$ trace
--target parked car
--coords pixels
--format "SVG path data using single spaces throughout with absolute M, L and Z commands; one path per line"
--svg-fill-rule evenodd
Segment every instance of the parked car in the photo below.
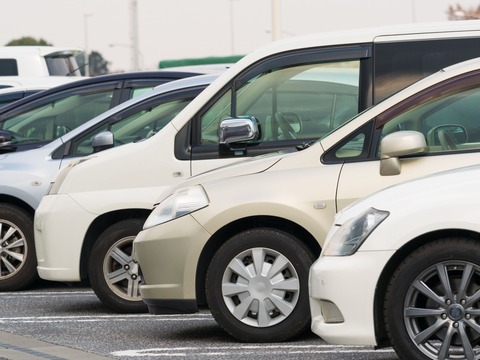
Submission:
M 35 218 L 35 237 L 40 277 L 48 280 L 74 282 L 89 279 L 104 303 L 117 311 L 145 311 L 146 307 L 137 291 L 130 291 L 129 284 L 137 284 L 137 266 L 131 262 L 131 243 L 150 213 L 156 199 L 167 187 L 196 174 L 247 158 L 280 150 L 300 148 L 339 127 L 357 113 L 443 65 L 476 55 L 480 57 L 480 22 L 467 21 L 425 26 L 418 25 L 328 33 L 277 42 L 243 58 L 224 73 L 155 136 L 143 142 L 132 144 L 84 159 L 60 175 L 49 194 L 42 199 Z M 190 287 L 185 293 L 154 294 L 176 300 L 187 298 L 189 312 L 196 310 L 196 299 L 205 299 L 200 279 L 197 290 L 190 272 L 185 278 Z M 110 279 L 122 265 L 128 269 L 128 277 L 121 283 Z M 271 336 L 270 330 L 253 324 L 245 330 L 254 337 L 261 333 Z M 219 237 L 211 245 L 209 256 L 231 233 Z M 312 257 L 319 254 L 320 245 L 311 237 Z M 119 248 L 125 253 L 122 259 L 112 256 L 112 249 Z M 203 280 L 206 261 L 199 266 L 198 278 Z M 166 308 L 151 306 L 150 311 L 157 312 L 177 310 Z M 337 170 L 347 160 L 332 158 Z M 234 189 L 225 199 L 235 196 L 238 190 Z M 173 259 L 183 252 L 178 247 Z M 200 240 L 191 250 L 199 250 Z M 92 272 L 101 279 L 90 279 Z M 339 140 L 336 136 L 326 141 Z M 333 216 L 334 208 L 327 210 Z M 319 152 L 320 144 L 313 147 Z M 309 322 L 303 318 L 302 326 Z M 336 134 L 346 134 L 343 129 Z
M 0 49 L 0 78 L 4 76 L 38 77 L 55 76 L 81 76 L 80 70 L 77 63 L 75 56 L 81 53 L 82 49 L 72 48 L 67 48 L 48 46 L 2 46 Z
M 323 253 L 310 270 L 310 300 L 312 312 L 312 330 L 326 341 L 337 344 L 371 345 L 378 348 L 392 346 L 401 359 L 475 359 L 479 351 L 478 332 L 480 273 L 479 247 L 480 225 L 478 215 L 480 167 L 476 165 L 430 176 L 386 189 L 359 201 L 339 213 L 328 235 Z
M 116 144 L 131 142 L 149 135 L 132 133 L 133 137 L 129 137 L 130 127 L 142 124 L 146 132 L 147 127 L 140 122 L 119 128 L 132 119 L 129 114 L 141 117 L 142 105 L 131 101 L 128 108 L 119 108 L 102 116 L 98 116 L 111 108 L 133 97 L 139 98 L 141 93 L 151 89 L 157 84 L 167 83 L 172 80 L 192 76 L 194 73 L 170 72 L 156 71 L 109 75 L 87 79 L 46 90 L 17 101 L 0 109 L 0 237 L 2 241 L 0 249 L 0 291 L 23 289 L 37 277 L 33 232 L 33 214 L 42 197 L 47 191 L 55 173 L 73 158 L 92 153 L 91 136 L 103 130 L 110 130 L 115 133 Z M 170 105 L 172 114 L 176 114 L 175 110 L 187 104 L 182 102 L 184 94 L 182 90 L 176 92 L 167 87 L 164 96 L 160 96 L 163 90 L 157 91 L 156 98 L 141 98 L 150 102 L 148 109 L 167 101 Z M 112 145 L 98 137 L 96 149 L 102 149 Z M 190 92 L 187 99 L 194 97 Z M 159 122 L 159 128 L 165 124 Z M 153 110 L 152 115 L 159 115 Z
M 134 241 L 134 257 L 138 262 L 143 278 L 139 293 L 152 313 L 195 312 L 204 295 L 215 319 L 226 331 L 242 341 L 254 342 L 287 340 L 297 336 L 310 326 L 307 283 L 309 267 L 319 255 L 326 235 L 336 213 L 353 201 L 377 190 L 408 179 L 452 168 L 478 163 L 480 158 L 480 124 L 478 117 L 480 106 L 480 58 L 463 64 L 446 68 L 396 94 L 339 127 L 302 151 L 267 156 L 193 177 L 166 191 L 158 200 L 155 208 Z M 341 281 L 332 286 L 341 287 Z

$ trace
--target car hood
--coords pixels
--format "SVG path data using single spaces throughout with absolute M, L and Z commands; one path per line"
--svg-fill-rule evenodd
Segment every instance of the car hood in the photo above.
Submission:
M 267 171 L 278 165 L 284 158 L 291 158 L 289 164 L 286 165 L 287 167 L 296 162 L 297 156 L 301 156 L 305 153 L 313 152 L 314 154 L 318 153 L 317 147 L 321 149 L 320 142 L 316 142 L 307 149 L 300 151 L 294 148 L 258 156 L 217 168 L 189 178 L 179 183 L 168 188 L 158 199 L 155 203 L 159 203 L 172 194 L 178 189 L 200 184 L 200 185 L 218 180 L 250 175 Z
M 172 194 L 178 189 L 207 182 L 216 180 L 222 178 L 227 178 L 258 173 L 265 171 L 280 161 L 289 151 L 282 151 L 258 156 L 217 168 L 189 178 L 169 188 L 161 195 L 157 201 L 157 204 Z
M 441 208 L 459 206 L 457 205 L 467 202 L 472 203 L 480 201 L 480 192 L 477 190 L 480 183 L 480 165 L 474 165 L 441 172 L 414 179 L 397 184 L 384 189 L 367 196 L 353 203 L 338 213 L 335 222 L 339 224 L 355 216 L 368 208 L 373 207 L 380 210 L 393 211 L 414 207 L 418 204 L 427 204 L 431 208 L 437 207 Z

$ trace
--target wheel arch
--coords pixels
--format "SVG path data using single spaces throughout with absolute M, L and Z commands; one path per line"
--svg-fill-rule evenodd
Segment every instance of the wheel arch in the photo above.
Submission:
M 480 242 L 480 233 L 463 229 L 443 229 L 423 234 L 413 239 L 397 250 L 386 265 L 381 274 L 378 281 L 374 299 L 374 318 L 375 332 L 378 348 L 390 347 L 384 322 L 384 306 L 383 306 L 389 281 L 395 270 L 406 257 L 421 246 L 433 241 L 448 237 L 462 237 L 476 240 Z
M 140 219 L 145 221 L 148 216 L 151 212 L 151 210 L 145 209 L 123 209 L 119 210 L 113 211 L 98 216 L 90 225 L 85 236 L 82 247 L 80 265 L 80 275 L 82 280 L 88 279 L 88 261 L 91 248 L 102 232 L 112 225 L 123 220 L 134 219 Z
M 27 212 L 29 216 L 33 218 L 35 210 L 33 207 L 26 202 L 16 197 L 4 194 L 0 194 L 0 203 L 4 203 L 8 204 L 13 205 Z
M 206 304 L 205 291 L 205 280 L 208 266 L 214 254 L 223 243 L 237 233 L 250 229 L 265 227 L 284 231 L 302 240 L 303 244 L 311 251 L 315 257 L 319 256 L 321 251 L 321 247 L 317 240 L 304 228 L 293 222 L 282 218 L 269 216 L 253 216 L 236 220 L 224 226 L 212 235 L 204 247 L 200 255 L 196 273 L 196 296 L 198 304 L 202 306 Z

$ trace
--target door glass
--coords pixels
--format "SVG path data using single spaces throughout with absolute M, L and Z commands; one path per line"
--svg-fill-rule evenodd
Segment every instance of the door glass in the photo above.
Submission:
M 265 72 L 249 80 L 235 92 L 235 109 L 231 108 L 232 93 L 228 91 L 201 117 L 201 144 L 218 144 L 218 130 L 220 121 L 230 116 L 234 117 L 245 116 L 253 117 L 259 122 L 262 134 L 262 141 L 266 142 L 297 139 L 316 139 L 333 130 L 358 113 L 360 64 L 358 60 L 327 63 L 318 63 L 277 69 Z
M 18 144 L 30 142 L 42 142 L 54 140 L 109 109 L 114 89 L 113 88 L 79 93 L 50 101 L 8 118 L 2 123 L 2 130 L 7 130 L 13 134 L 12 144 Z
M 173 119 L 194 97 L 190 97 L 164 102 L 158 102 L 153 106 L 151 102 L 147 105 L 145 104 L 133 110 L 130 109 L 120 114 L 115 115 L 116 122 L 109 121 L 110 119 L 106 119 L 101 125 L 77 138 L 72 143 L 72 156 L 77 156 L 90 154 L 93 152 L 92 143 L 92 138 L 99 133 L 103 131 L 111 131 L 114 136 L 114 145 L 116 146 L 142 140 L 150 137 L 154 135 Z
M 412 130 L 421 132 L 425 137 L 428 148 L 428 153 L 441 153 L 455 151 L 476 150 L 480 150 L 480 88 L 468 88 L 445 94 L 444 93 L 420 104 L 391 119 L 382 129 L 382 137 L 393 132 L 403 130 Z

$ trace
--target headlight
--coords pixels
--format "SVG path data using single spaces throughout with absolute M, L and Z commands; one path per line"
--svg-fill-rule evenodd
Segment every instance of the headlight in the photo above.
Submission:
M 144 225 L 144 229 L 152 227 L 188 214 L 208 206 L 209 201 L 204 189 L 199 185 L 181 189 L 180 189 L 167 198 L 155 208 L 147 219 Z
M 378 225 L 389 216 L 389 212 L 370 208 L 341 225 L 327 242 L 323 251 L 323 255 L 328 256 L 348 256 L 354 254 Z

